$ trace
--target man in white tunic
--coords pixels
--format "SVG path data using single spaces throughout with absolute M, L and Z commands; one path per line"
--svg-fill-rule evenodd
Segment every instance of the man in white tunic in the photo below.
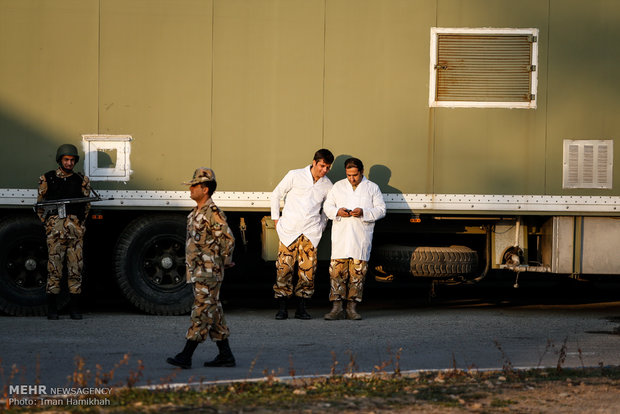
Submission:
M 303 168 L 289 171 L 273 191 L 271 198 L 271 217 L 275 222 L 280 242 L 276 264 L 276 282 L 273 287 L 275 297 L 280 305 L 275 319 L 288 319 L 287 301 L 294 293 L 298 298 L 298 306 L 294 317 L 300 319 L 312 319 L 306 309 L 306 301 L 314 294 L 314 276 L 317 264 L 317 248 L 328 219 L 323 212 L 322 206 L 326 196 L 332 185 L 331 181 L 325 176 L 334 160 L 333 154 L 328 149 L 320 149 L 315 153 L 312 164 Z M 294 266 L 297 261 L 298 267 L 298 279 L 294 292 L 292 282 Z M 280 216 L 280 201 L 285 199 L 283 211 Z
M 381 191 L 377 185 L 363 176 L 364 167 L 362 161 L 356 158 L 349 158 L 345 162 L 346 179 L 341 180 L 334 184 L 327 196 L 324 206 L 325 212 L 329 219 L 333 220 L 332 231 L 332 252 L 329 272 L 331 285 L 329 300 L 333 302 L 333 309 L 323 317 L 327 320 L 344 319 L 343 301 L 347 300 L 346 315 L 347 319 L 360 320 L 361 316 L 356 312 L 356 304 L 362 301 L 363 285 L 371 251 L 373 231 L 375 222 L 385 216 L 386 208 Z

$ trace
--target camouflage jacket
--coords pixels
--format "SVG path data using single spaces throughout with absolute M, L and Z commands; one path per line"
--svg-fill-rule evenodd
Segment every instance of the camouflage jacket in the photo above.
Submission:
M 83 237 L 85 230 L 85 222 L 74 215 L 69 215 L 65 218 L 60 218 L 56 215 L 45 216 L 43 209 L 38 209 L 37 214 L 45 226 L 46 233 L 49 238 L 50 236 L 62 239 L 70 239 Z M 46 200 L 46 196 L 48 191 L 48 184 L 44 174 L 39 179 L 37 202 Z M 82 193 L 84 197 L 90 196 L 91 189 L 89 177 L 82 175 Z M 56 176 L 62 178 L 67 176 L 60 167 L 56 171 Z M 87 202 L 85 210 L 85 214 L 87 215 L 91 205 Z
M 187 277 L 187 282 L 192 283 L 197 281 L 214 280 L 222 281 L 224 264 L 231 262 L 235 239 L 227 223 L 225 214 L 209 199 L 205 205 L 200 208 L 195 207 L 188 216 L 187 223 L 186 255 Z

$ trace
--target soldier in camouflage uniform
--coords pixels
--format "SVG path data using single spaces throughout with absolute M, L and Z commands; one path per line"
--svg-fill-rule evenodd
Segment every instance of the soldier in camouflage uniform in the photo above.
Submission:
M 65 218 L 60 218 L 57 211 L 45 213 L 44 209 L 38 209 L 37 214 L 45 226 L 48 251 L 48 276 L 46 290 L 47 295 L 48 319 L 53 320 L 59 319 L 57 308 L 57 296 L 61 290 L 61 282 L 63 267 L 66 262 L 70 300 L 70 315 L 72 319 L 82 319 L 78 304 L 78 300 L 81 293 L 83 258 L 83 241 L 85 230 L 85 220 L 90 207 L 89 203 L 79 203 L 67 205 L 67 213 Z M 37 201 L 50 201 L 59 199 L 89 197 L 91 191 L 88 176 L 73 171 L 76 164 L 79 160 L 77 148 L 70 144 L 64 144 L 58 148 L 56 158 L 59 168 L 47 172 L 39 178 L 38 195 Z
M 362 301 L 363 286 L 371 250 L 374 223 L 385 216 L 386 208 L 381 191 L 376 184 L 366 179 L 363 175 L 364 168 L 362 161 L 356 158 L 350 158 L 345 161 L 346 178 L 337 182 L 328 193 L 324 206 L 325 213 L 333 221 L 332 228 L 332 252 L 330 266 L 330 277 L 331 287 L 329 299 L 333 302 L 333 309 L 323 317 L 327 320 L 343 319 L 345 315 L 343 308 L 343 301 L 347 300 L 346 315 L 348 319 L 358 320 L 362 318 L 356 310 L 356 304 Z
M 317 262 L 317 248 L 327 221 L 322 209 L 322 204 L 332 184 L 326 174 L 329 170 L 334 159 L 333 155 L 328 149 L 320 149 L 315 154 L 311 165 L 301 169 L 289 171 L 274 190 L 271 196 L 271 217 L 275 222 L 279 240 L 279 247 L 276 265 L 276 282 L 273 287 L 275 299 L 280 303 L 275 318 L 279 320 L 288 319 L 287 301 L 294 294 L 299 298 L 295 318 L 302 319 L 312 319 L 311 315 L 306 310 L 306 301 L 314 294 L 314 278 Z M 294 291 L 292 281 L 295 261 L 298 265 L 298 281 Z M 285 200 L 284 207 L 280 215 L 280 201 Z
M 227 223 L 225 215 L 213 202 L 211 197 L 217 186 L 214 173 L 211 169 L 202 167 L 196 170 L 191 181 L 183 184 L 190 185 L 190 196 L 197 204 L 188 216 L 187 227 L 186 254 L 187 282 L 192 284 L 195 298 L 191 313 L 191 325 L 186 334 L 186 343 L 182 352 L 173 357 L 166 359 L 168 363 L 186 369 L 191 368 L 192 356 L 198 344 L 205 341 L 209 337 L 216 342 L 219 352 L 215 359 L 204 363 L 208 367 L 234 367 L 236 362 L 229 346 L 228 338 L 230 333 L 225 321 L 222 306 L 219 300 L 219 294 L 224 275 L 224 268 L 233 266 L 232 257 L 234 246 L 234 237 Z

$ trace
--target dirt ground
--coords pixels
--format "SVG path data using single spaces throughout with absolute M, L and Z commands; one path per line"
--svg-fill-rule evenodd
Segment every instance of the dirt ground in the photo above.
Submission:
M 555 382 L 540 384 L 535 386 L 527 385 L 499 386 L 480 392 L 479 398 L 468 400 L 457 395 L 453 395 L 455 404 L 440 404 L 423 401 L 414 401 L 411 405 L 396 409 L 374 411 L 375 413 L 396 414 L 416 412 L 434 414 L 471 413 L 542 413 L 565 414 L 582 413 L 615 414 L 620 413 L 620 380 L 597 379 L 596 381 L 581 382 L 576 384 L 572 382 Z
M 229 411 L 225 409 L 218 413 L 248 412 L 263 414 L 275 412 L 286 414 L 299 413 L 308 414 L 329 413 L 358 414 L 400 414 L 411 413 L 444 414 L 467 413 L 532 413 L 575 414 L 579 413 L 614 414 L 620 413 L 620 379 L 601 378 L 573 378 L 564 380 L 512 382 L 500 379 L 467 385 L 451 385 L 443 384 L 439 381 L 430 393 L 426 390 L 415 388 L 403 395 L 394 398 L 376 397 L 343 397 L 338 400 L 318 402 L 280 410 L 255 407 Z

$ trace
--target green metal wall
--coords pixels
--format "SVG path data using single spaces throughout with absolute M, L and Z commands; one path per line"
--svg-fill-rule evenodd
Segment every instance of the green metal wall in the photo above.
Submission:
M 562 140 L 567 139 L 615 139 L 620 129 L 620 51 L 616 46 L 620 41 L 620 3 L 613 0 L 247 0 L 0 0 L 0 138 L 4 147 L 0 154 L 0 188 L 34 188 L 40 172 L 54 167 L 53 155 L 60 142 L 78 143 L 83 133 L 132 134 L 132 178 L 127 184 L 97 183 L 99 189 L 183 190 L 179 184 L 199 165 L 214 167 L 222 191 L 271 191 L 287 170 L 309 163 L 315 149 L 328 146 L 339 158 L 352 154 L 364 160 L 369 177 L 380 184 L 384 192 L 420 193 L 620 195 L 617 184 L 613 190 L 562 190 Z M 428 108 L 430 27 L 531 27 L 539 29 L 538 109 L 468 109 Z M 620 168 L 615 168 L 613 182 L 620 183 Z M 337 165 L 332 176 L 339 179 L 343 169 Z
M 239 191 L 271 191 L 289 168 L 300 168 L 310 162 L 315 151 L 323 145 L 323 125 L 324 14 L 324 0 L 282 0 L 260 1 L 232 0 L 214 2 L 213 83 L 213 142 L 212 163 L 218 177 L 218 188 Z
M 428 103 L 428 70 L 430 27 L 434 24 L 436 11 L 435 1 L 372 1 L 340 0 L 327 2 L 325 61 L 325 144 L 337 153 L 356 156 L 364 161 L 367 175 L 382 186 L 383 191 L 408 193 L 413 192 L 428 193 L 432 192 L 432 154 L 431 141 L 432 121 Z
M 0 144 L 0 188 L 36 188 L 38 175 L 54 166 L 55 152 L 58 144 L 66 140 L 77 144 L 83 133 L 97 131 L 98 109 L 98 0 L 64 0 L 52 1 L 30 0 L 0 0 Z
M 188 0 L 100 0 L 99 72 L 99 134 L 128 134 L 133 136 L 131 158 L 133 174 L 127 188 L 181 190 L 180 182 L 186 181 L 196 167 L 210 163 L 212 142 L 212 5 L 210 1 Z
M 551 3 L 549 23 L 552 30 L 548 35 L 551 47 L 547 51 L 549 63 L 546 76 L 548 84 L 546 158 L 546 188 L 547 193 L 609 195 L 620 195 L 620 123 L 620 47 L 620 2 L 612 0 L 577 1 L 573 0 L 555 0 Z M 562 190 L 562 169 L 557 167 L 562 164 L 562 143 L 563 139 L 601 139 L 614 140 L 614 161 L 613 190 L 586 191 L 580 190 Z

